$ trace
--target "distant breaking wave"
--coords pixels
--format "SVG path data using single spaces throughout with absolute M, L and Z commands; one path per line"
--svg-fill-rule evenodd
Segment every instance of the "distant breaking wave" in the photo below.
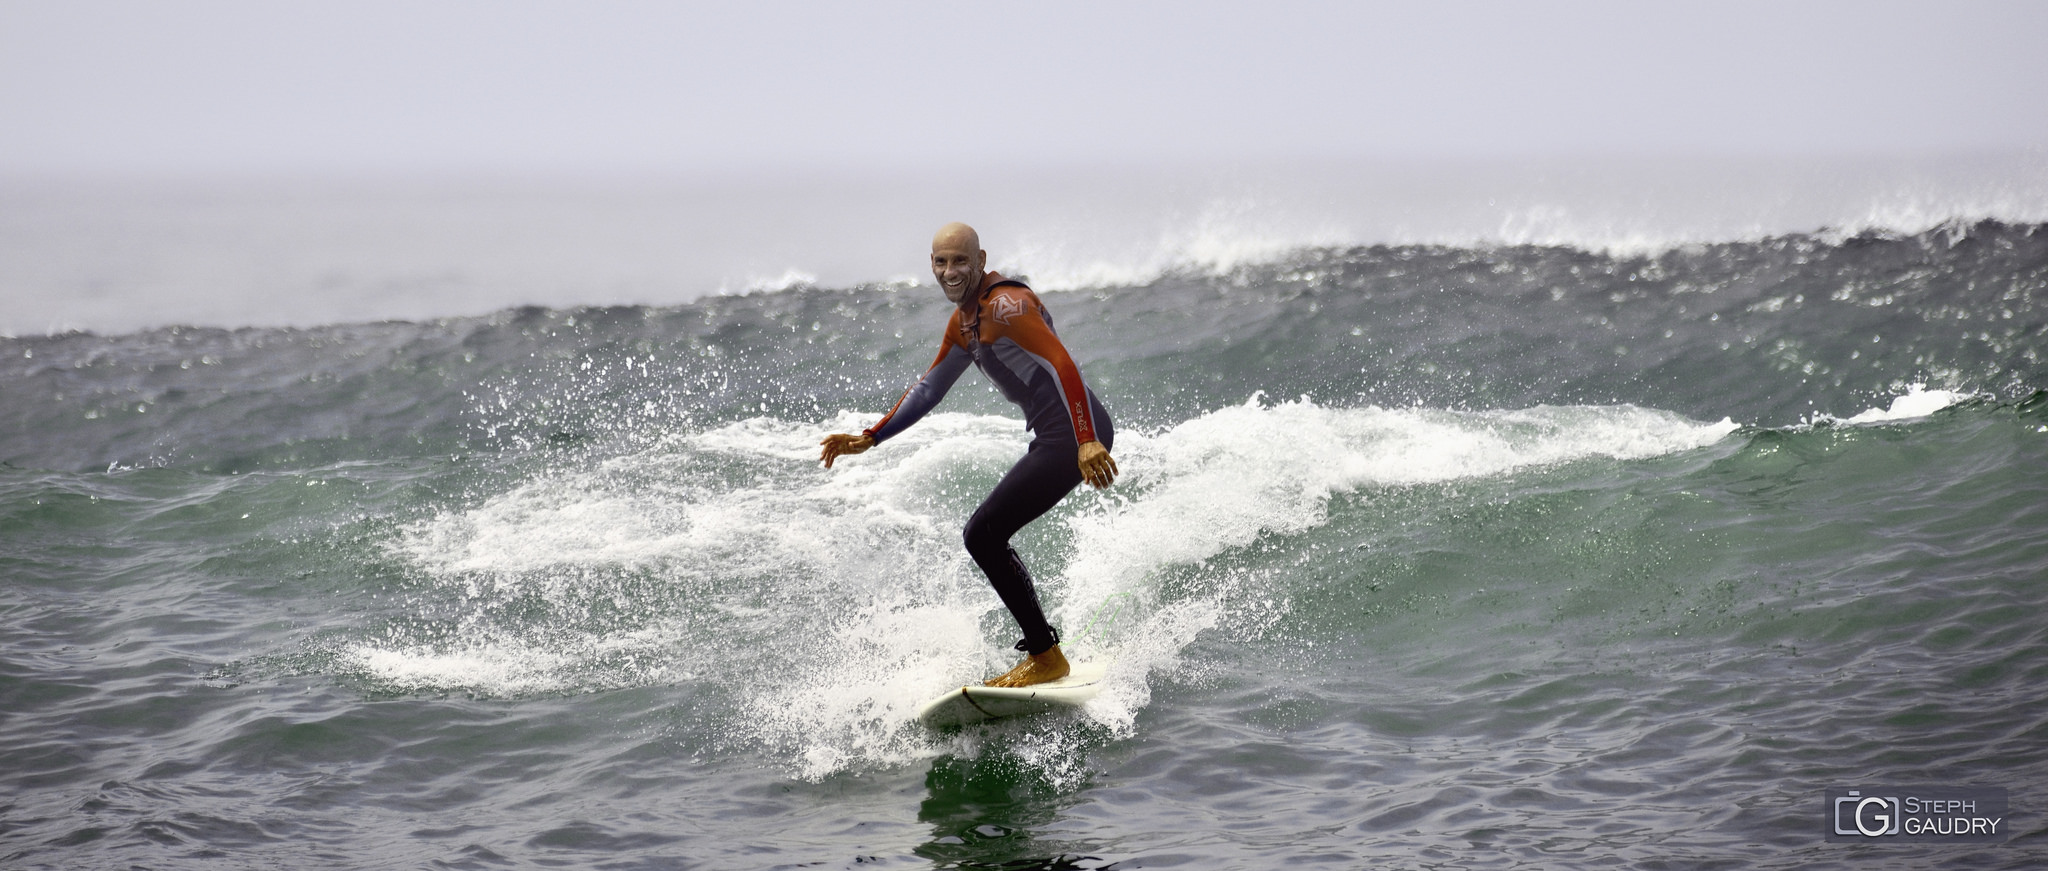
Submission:
M 0 180 L 0 294 L 16 303 L 0 313 L 0 334 L 29 335 L 78 329 L 110 334 L 164 326 L 296 326 L 469 317 L 518 306 L 677 305 L 703 297 L 800 289 L 915 285 L 928 280 L 921 249 L 937 223 L 958 219 L 978 225 L 997 269 L 1030 275 L 1042 290 L 1139 287 L 1173 275 L 1216 275 L 1284 263 L 1304 252 L 1363 247 L 1562 247 L 1614 257 L 1656 256 L 1678 248 L 1801 236 L 1842 239 L 1871 234 L 1908 236 L 1990 220 L 2016 227 L 2048 222 L 2048 156 L 2009 155 L 1915 160 L 1566 160 L 1520 164 L 1301 162 L 1261 167 L 1052 169 L 980 176 L 970 194 L 896 177 L 818 179 L 798 186 L 777 179 L 708 187 L 654 181 L 587 186 L 288 183 L 228 190 L 196 184 L 59 185 Z

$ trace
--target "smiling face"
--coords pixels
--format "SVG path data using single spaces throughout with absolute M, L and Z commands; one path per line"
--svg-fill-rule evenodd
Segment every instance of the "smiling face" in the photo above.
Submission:
M 986 257 L 985 252 L 980 249 L 978 235 L 970 226 L 956 223 L 941 229 L 935 236 L 932 243 L 931 264 L 934 277 L 947 298 L 957 305 L 972 291 L 978 289 L 984 276 Z

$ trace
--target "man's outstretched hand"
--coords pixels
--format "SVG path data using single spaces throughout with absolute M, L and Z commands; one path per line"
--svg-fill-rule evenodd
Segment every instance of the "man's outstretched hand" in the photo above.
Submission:
M 1090 441 L 1079 446 L 1078 463 L 1085 482 L 1098 489 L 1106 488 L 1112 484 L 1119 470 L 1108 450 L 1098 441 Z
M 821 454 L 821 460 L 827 469 L 831 468 L 835 459 L 840 456 L 865 452 L 875 444 L 872 438 L 864 434 L 857 435 L 839 433 L 826 436 L 820 443 L 823 447 Z

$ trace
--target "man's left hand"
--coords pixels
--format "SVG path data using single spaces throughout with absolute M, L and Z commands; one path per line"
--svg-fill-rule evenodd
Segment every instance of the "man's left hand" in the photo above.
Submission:
M 1119 471 L 1117 465 L 1106 448 L 1098 441 L 1092 440 L 1079 446 L 1078 463 L 1084 481 L 1098 489 L 1107 488 L 1112 484 Z

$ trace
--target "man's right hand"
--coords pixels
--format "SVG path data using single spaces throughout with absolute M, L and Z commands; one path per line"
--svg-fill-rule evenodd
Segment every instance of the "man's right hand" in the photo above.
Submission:
M 820 443 L 823 447 L 821 460 L 827 469 L 831 468 L 835 459 L 842 455 L 859 454 L 871 448 L 875 443 L 872 438 L 864 434 L 859 435 L 839 433 L 826 436 Z

